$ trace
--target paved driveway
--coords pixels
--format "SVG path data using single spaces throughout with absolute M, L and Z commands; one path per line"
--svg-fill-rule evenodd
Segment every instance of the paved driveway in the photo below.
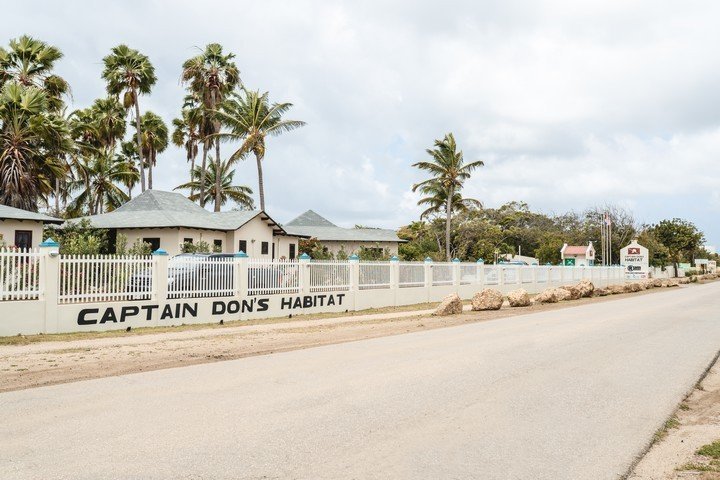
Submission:
M 258 357 L 0 394 L 0 479 L 140 479 L 339 478 L 574 479 L 613 479 L 623 473 L 720 349 L 720 282 L 513 318 Z

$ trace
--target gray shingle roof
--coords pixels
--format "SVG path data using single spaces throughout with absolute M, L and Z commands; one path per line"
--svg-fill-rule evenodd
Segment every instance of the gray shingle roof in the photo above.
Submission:
M 343 228 L 335 225 L 312 210 L 309 210 L 282 226 L 289 235 L 297 235 L 313 237 L 320 241 L 392 242 L 403 242 L 398 237 L 394 230 L 386 229 L 356 228 Z
M 47 215 L 4 205 L 0 205 L 0 219 L 30 220 L 39 221 L 46 223 L 52 223 L 59 224 L 64 223 L 62 219 L 55 218 Z
M 92 226 L 96 228 L 141 228 L 164 227 L 180 227 L 227 231 L 235 230 L 264 212 L 259 210 L 247 211 L 209 212 L 179 193 L 154 190 L 147 190 L 141 194 L 112 212 L 82 218 L 89 220 Z

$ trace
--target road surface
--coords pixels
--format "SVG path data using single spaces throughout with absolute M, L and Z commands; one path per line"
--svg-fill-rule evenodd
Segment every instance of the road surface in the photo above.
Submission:
M 720 283 L 672 289 L 647 295 L 486 322 L 231 361 L 128 375 L 0 394 L 0 479 L 235 479 L 276 478 L 327 479 L 407 478 L 600 480 L 616 478 L 622 474 L 713 359 L 720 346 Z

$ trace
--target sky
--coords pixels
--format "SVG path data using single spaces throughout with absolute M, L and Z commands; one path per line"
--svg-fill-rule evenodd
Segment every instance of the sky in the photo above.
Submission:
M 65 55 L 55 70 L 72 84 L 73 108 L 84 108 L 105 94 L 101 60 L 116 44 L 125 43 L 149 56 L 159 78 L 151 94 L 140 98 L 140 108 L 160 114 L 168 124 L 179 115 L 185 88 L 179 82 L 181 63 L 215 41 L 234 54 L 246 88 L 269 91 L 271 100 L 294 103 L 287 117 L 308 122 L 304 128 L 268 140 L 264 165 L 267 211 L 282 223 L 311 208 L 341 226 L 365 225 L 394 228 L 417 219 L 421 210 L 411 186 L 426 177 L 411 165 L 428 157 L 424 150 L 452 131 L 466 159 L 486 162 L 467 183 L 463 194 L 493 208 L 516 199 L 548 214 L 612 203 L 632 210 L 640 224 L 678 216 L 695 222 L 713 246 L 720 244 L 720 166 L 720 28 L 720 2 L 647 0 L 523 1 L 284 1 L 52 1 L 29 0 L 4 6 L 0 43 L 26 33 L 59 47 Z M 188 170 L 184 151 L 173 146 L 159 157 L 154 188 L 170 190 L 187 180 Z M 257 174 L 253 158 L 238 164 L 235 181 L 257 190 Z

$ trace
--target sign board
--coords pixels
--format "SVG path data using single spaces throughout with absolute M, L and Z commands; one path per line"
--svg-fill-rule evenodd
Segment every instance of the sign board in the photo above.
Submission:
M 625 279 L 645 279 L 649 278 L 649 254 L 648 249 L 637 243 L 634 239 L 630 244 L 620 250 L 620 263 L 625 269 Z
M 567 266 L 575 266 L 575 258 L 568 258 L 564 259 L 564 265 Z

